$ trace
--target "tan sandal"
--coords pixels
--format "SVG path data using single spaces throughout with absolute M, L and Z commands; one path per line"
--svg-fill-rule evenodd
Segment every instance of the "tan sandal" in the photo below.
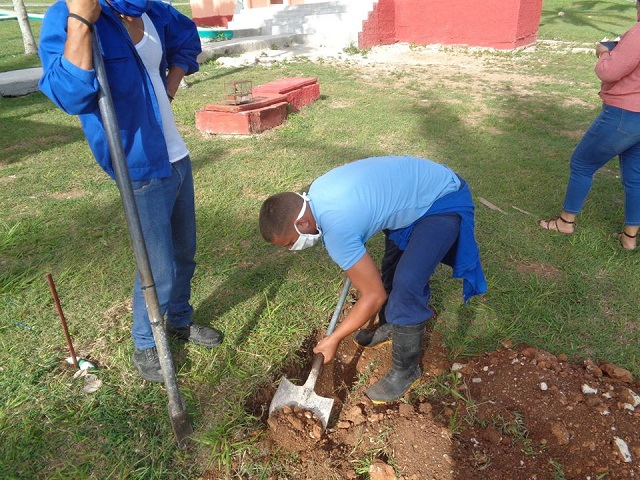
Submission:
M 631 251 L 636 249 L 636 248 L 635 244 L 633 248 L 627 248 L 623 243 L 622 238 L 623 236 L 628 238 L 634 240 L 637 238 L 637 234 L 635 235 L 630 235 L 628 234 L 624 231 L 620 232 L 619 231 L 616 235 L 618 240 L 620 243 L 621 247 L 625 250 Z
M 573 234 L 575 227 L 575 221 L 569 221 L 565 219 L 560 215 L 560 216 L 553 218 L 544 220 L 540 220 L 538 223 L 540 227 L 546 230 L 555 231 L 567 235 Z M 569 225 L 573 228 L 571 232 L 565 232 L 561 231 L 558 227 L 558 219 L 565 224 Z

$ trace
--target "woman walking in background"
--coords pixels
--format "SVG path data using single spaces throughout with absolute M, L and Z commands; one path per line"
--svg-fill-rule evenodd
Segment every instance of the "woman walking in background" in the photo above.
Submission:
M 576 217 L 580 212 L 591 188 L 595 172 L 613 158 L 618 156 L 624 193 L 624 210 L 625 222 L 623 230 L 617 234 L 621 247 L 627 250 L 634 250 L 640 225 L 640 22 L 636 24 L 622 36 L 615 48 L 610 48 L 600 43 L 595 47 L 598 60 L 594 70 L 601 81 L 601 88 L 599 95 L 603 101 L 603 109 L 586 132 L 572 154 L 570 165 L 570 174 L 565 196 L 562 213 L 554 218 L 539 221 L 539 225 L 544 229 L 567 234 L 574 234 Z M 640 20 L 640 0 L 636 2 L 638 20 Z

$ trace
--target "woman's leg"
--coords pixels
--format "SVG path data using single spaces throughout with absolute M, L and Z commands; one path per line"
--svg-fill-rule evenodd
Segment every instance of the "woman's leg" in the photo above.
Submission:
M 635 127 L 631 131 L 621 127 L 629 122 L 629 117 L 637 116 L 640 120 L 640 115 L 615 107 L 604 105 L 601 111 L 582 138 L 572 154 L 570 165 L 570 174 L 561 215 L 553 219 L 539 221 L 542 228 L 568 234 L 573 233 L 575 218 L 580 212 L 591 188 L 595 172 L 613 158 L 633 146 L 637 141 Z
M 620 242 L 623 248 L 628 250 L 632 250 L 636 248 L 637 241 L 636 237 L 640 226 L 640 142 L 621 154 L 620 159 L 621 178 L 625 197 L 624 201 L 625 225 L 620 237 Z

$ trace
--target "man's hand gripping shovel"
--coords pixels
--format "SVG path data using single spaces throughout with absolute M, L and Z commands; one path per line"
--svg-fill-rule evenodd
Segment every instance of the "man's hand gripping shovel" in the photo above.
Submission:
M 305 410 L 311 411 L 317 415 L 322 423 L 322 432 L 326 428 L 334 401 L 334 399 L 319 396 L 315 393 L 314 388 L 324 360 L 323 354 L 319 353 L 315 355 L 311 370 L 305 383 L 301 386 L 297 386 L 292 383 L 285 377 L 283 377 L 269 407 L 269 417 L 275 411 L 281 409 L 285 406 L 297 406 Z M 347 277 L 342 291 L 325 336 L 329 336 L 334 330 L 351 284 L 350 280 Z

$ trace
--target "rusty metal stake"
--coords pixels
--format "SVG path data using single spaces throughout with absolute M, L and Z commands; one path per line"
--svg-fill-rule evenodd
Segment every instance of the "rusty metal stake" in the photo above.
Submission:
M 67 344 L 70 354 L 71 358 L 76 369 L 79 369 L 79 366 L 75 352 L 68 329 L 66 321 L 60 302 L 53 279 L 51 274 L 49 273 L 46 277 L 55 302 L 56 308 L 62 324 Z

